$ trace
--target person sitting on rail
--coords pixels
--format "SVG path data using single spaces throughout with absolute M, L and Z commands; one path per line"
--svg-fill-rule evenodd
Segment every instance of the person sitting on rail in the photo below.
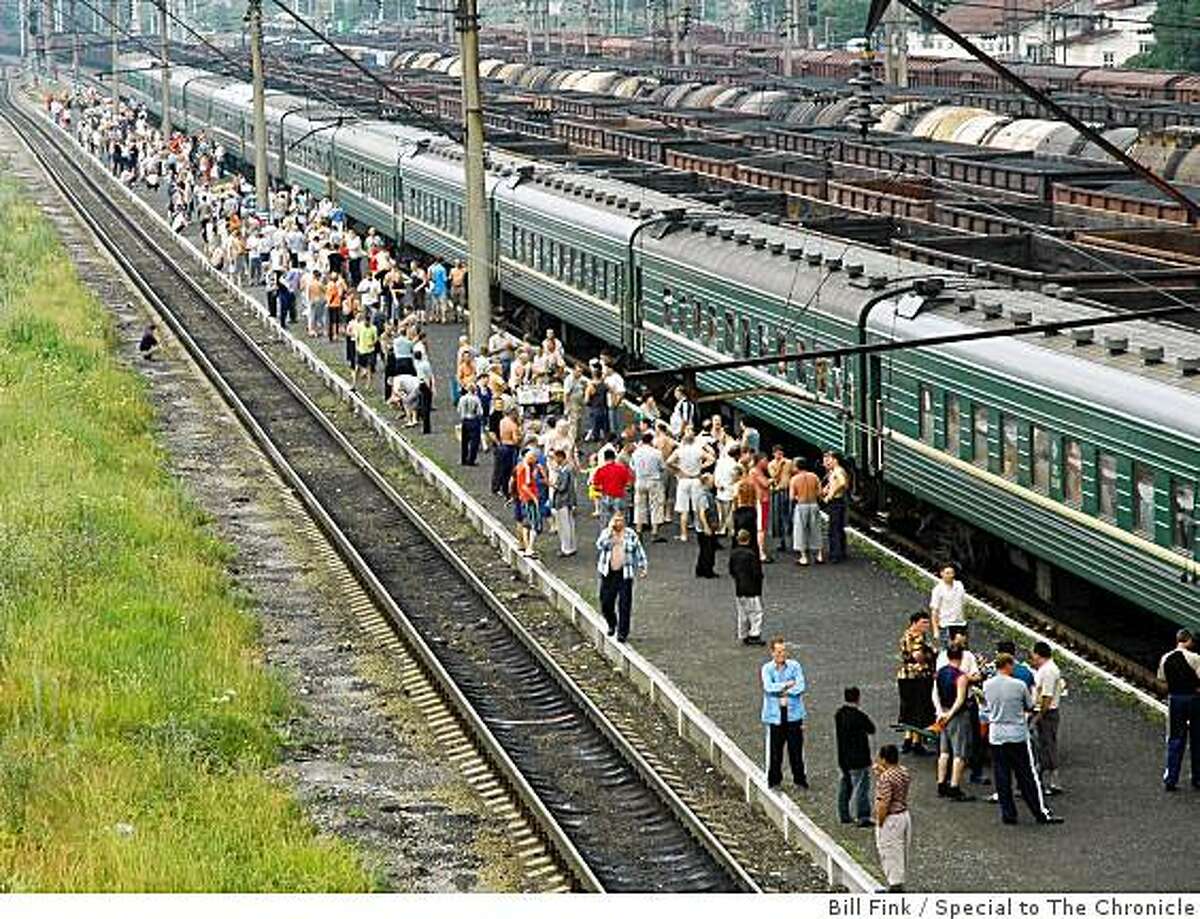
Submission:
M 138 346 L 139 351 L 145 360 L 150 361 L 158 351 L 160 343 L 156 333 L 156 327 L 154 323 L 149 323 L 144 330 Z

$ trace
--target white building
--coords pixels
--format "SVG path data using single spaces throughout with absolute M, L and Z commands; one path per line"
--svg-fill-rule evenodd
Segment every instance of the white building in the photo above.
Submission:
M 950 6 L 943 15 L 943 21 L 999 60 L 1117 68 L 1131 57 L 1151 47 L 1150 18 L 1156 8 L 1156 1 L 1124 0 L 968 0 Z M 910 24 L 907 35 L 908 53 L 912 55 L 959 58 L 970 57 L 967 53 L 941 35 Z

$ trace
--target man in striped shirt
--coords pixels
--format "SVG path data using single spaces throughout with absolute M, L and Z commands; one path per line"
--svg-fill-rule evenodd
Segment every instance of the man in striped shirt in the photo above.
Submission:
M 602 531 L 596 542 L 598 553 L 597 569 L 600 579 L 599 592 L 602 612 L 608 626 L 608 635 L 623 643 L 627 641 L 630 626 L 634 578 L 647 576 L 647 558 L 636 531 L 626 527 L 624 514 L 619 512 L 612 515 L 609 526 Z
M 911 780 L 908 770 L 899 764 L 899 751 L 893 743 L 881 746 L 875 766 L 875 800 L 876 846 L 890 892 L 903 892 L 912 833 L 912 826 L 907 801 Z

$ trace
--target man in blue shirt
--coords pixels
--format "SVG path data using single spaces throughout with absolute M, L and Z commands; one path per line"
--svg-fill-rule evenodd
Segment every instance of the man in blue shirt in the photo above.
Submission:
M 448 273 L 440 258 L 435 260 L 429 271 L 429 277 L 430 293 L 434 301 L 434 308 L 437 321 L 444 322 L 448 321 L 449 304 Z
M 1012 790 L 1012 780 L 1015 775 L 1022 794 L 1038 824 L 1063 823 L 1063 818 L 1053 815 L 1045 804 L 1041 786 L 1032 764 L 1027 715 L 1033 709 L 1033 700 L 1028 686 L 1013 675 L 1015 660 L 1009 653 L 999 653 L 995 659 L 996 675 L 984 682 L 983 691 L 988 713 L 989 733 L 996 788 L 1003 824 L 1017 824 L 1017 813 Z
M 782 764 L 783 748 L 787 747 L 790 768 L 795 786 L 808 789 L 803 753 L 803 724 L 806 714 L 803 697 L 807 685 L 800 662 L 787 656 L 786 641 L 778 635 L 770 643 L 772 659 L 763 665 L 760 672 L 763 691 L 761 721 L 766 725 L 768 754 L 768 787 L 775 788 L 782 783 Z

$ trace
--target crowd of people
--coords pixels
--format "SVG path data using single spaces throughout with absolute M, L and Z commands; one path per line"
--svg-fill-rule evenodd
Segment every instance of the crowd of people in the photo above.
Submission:
M 677 387 L 663 409 L 652 394 L 634 395 L 607 351 L 587 363 L 568 359 L 553 329 L 536 343 L 496 330 L 481 349 L 460 337 L 447 380 L 464 466 L 478 465 L 480 453 L 492 453 L 491 491 L 511 504 L 522 554 L 533 557 L 545 528 L 556 534 L 559 558 L 578 554 L 576 517 L 581 506 L 602 524 L 595 546 L 600 605 L 611 638 L 624 643 L 631 633 L 635 582 L 650 572 L 645 543 L 696 542 L 695 578 L 730 577 L 734 641 L 764 647 L 764 566 L 786 558 L 802 568 L 846 560 L 845 516 L 852 476 L 836 453 L 826 452 L 817 466 L 775 444 L 765 451 L 761 434 L 746 417 L 731 425 L 720 411 L 703 416 L 693 393 Z M 47 99 L 48 114 L 127 184 L 162 190 L 170 224 L 177 233 L 196 228 L 210 264 L 238 285 L 263 285 L 269 307 L 282 326 L 303 318 L 308 336 L 343 343 L 352 386 L 372 387 L 379 372 L 383 398 L 400 412 L 405 425 L 430 433 L 437 385 L 426 324 L 459 321 L 467 308 L 464 264 L 404 258 L 372 227 L 360 235 L 336 202 L 295 187 L 275 189 L 266 209 L 257 207 L 251 185 L 224 170 L 225 151 L 202 134 L 162 136 L 141 110 L 119 107 L 86 88 L 75 97 Z M 913 829 L 908 802 L 913 775 L 901 759 L 933 756 L 937 794 L 947 805 L 976 799 L 965 787 L 993 785 L 1002 823 L 1018 822 L 1013 783 L 1038 824 L 1061 823 L 1045 799 L 1063 793 L 1058 778 L 1058 733 L 1065 684 L 1049 644 L 1037 641 L 1024 662 L 1012 641 L 1000 640 L 990 661 L 970 648 L 963 586 L 953 565 L 945 565 L 926 608 L 912 614 L 896 650 L 900 744 L 884 743 L 870 753 L 876 726 L 861 707 L 862 691 L 847 686 L 834 720 L 839 778 L 835 803 L 841 823 L 872 827 L 889 888 L 903 890 Z M 804 756 L 806 676 L 782 637 L 775 637 L 760 671 L 769 786 L 782 785 L 784 753 L 796 787 L 809 788 Z M 1200 663 L 1191 634 L 1181 630 L 1177 647 L 1164 656 L 1158 673 L 1171 692 L 1165 789 L 1175 791 L 1188 739 L 1192 742 L 1192 783 L 1200 789 Z M 149 360 L 159 345 L 152 325 L 138 347 Z M 717 551 L 728 548 L 727 566 L 717 571 Z

